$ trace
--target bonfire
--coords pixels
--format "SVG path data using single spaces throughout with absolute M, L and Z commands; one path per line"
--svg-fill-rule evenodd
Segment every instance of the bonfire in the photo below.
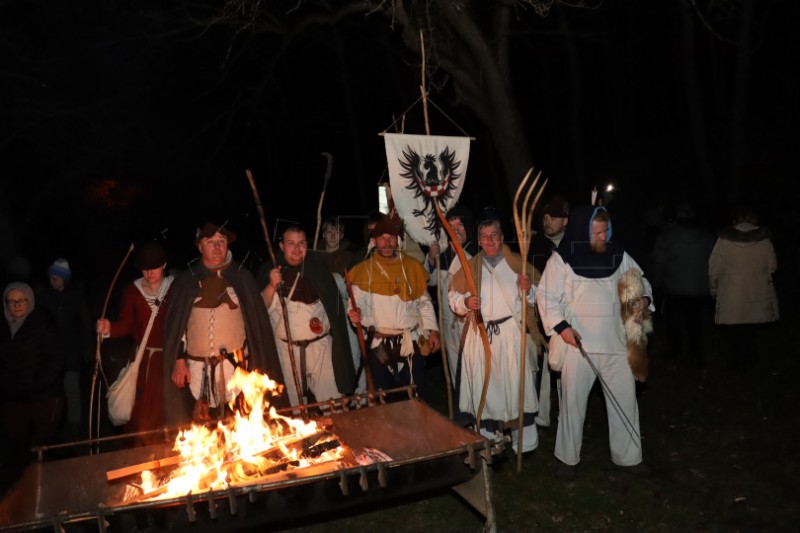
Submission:
M 230 405 L 235 415 L 212 426 L 194 424 L 179 433 L 173 448 L 178 455 L 108 473 L 109 481 L 139 471 L 142 477 L 139 483 L 129 483 L 128 500 L 166 499 L 215 490 L 224 490 L 230 487 L 269 481 L 274 477 L 315 466 L 314 473 L 339 469 L 344 459 L 349 464 L 353 454 L 341 444 L 336 436 L 316 421 L 305 421 L 281 415 L 269 405 L 268 398 L 281 394 L 283 386 L 263 374 L 237 368 L 228 385 L 229 390 L 241 390 L 240 396 Z

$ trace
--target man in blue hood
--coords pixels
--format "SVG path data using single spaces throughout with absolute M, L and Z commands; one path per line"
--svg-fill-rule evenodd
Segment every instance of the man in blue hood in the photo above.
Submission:
M 537 290 L 537 302 L 545 332 L 551 337 L 549 355 L 551 368 L 561 372 L 562 386 L 555 455 L 561 462 L 558 475 L 565 479 L 574 479 L 580 458 L 583 428 L 589 393 L 597 376 L 593 368 L 581 355 L 579 345 L 583 347 L 607 386 L 605 393 L 609 423 L 609 444 L 613 463 L 634 472 L 643 472 L 638 410 L 635 391 L 635 380 L 627 359 L 626 332 L 623 324 L 618 286 L 624 275 L 631 269 L 640 276 L 641 269 L 622 247 L 611 242 L 612 226 L 608 213 L 603 206 L 585 206 L 572 210 L 564 238 L 548 261 Z M 644 297 L 636 301 L 636 309 L 652 308 L 652 290 L 647 280 L 642 277 Z

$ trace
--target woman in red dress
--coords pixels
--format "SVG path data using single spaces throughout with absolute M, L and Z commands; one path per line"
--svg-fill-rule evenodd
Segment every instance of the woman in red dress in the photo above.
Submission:
M 124 433 L 131 433 L 162 428 L 164 424 L 163 373 L 162 368 L 164 329 L 169 291 L 174 276 L 165 276 L 166 262 L 166 253 L 158 242 L 147 242 L 139 248 L 135 265 L 141 270 L 143 276 L 125 287 L 119 319 L 114 322 L 104 319 L 97 320 L 97 332 L 105 337 L 118 338 L 130 335 L 134 338 L 137 348 L 141 345 L 153 312 L 157 313 L 147 339 L 138 372 L 135 400 L 130 419 L 123 427 Z M 131 355 L 131 361 L 135 360 L 136 352 Z

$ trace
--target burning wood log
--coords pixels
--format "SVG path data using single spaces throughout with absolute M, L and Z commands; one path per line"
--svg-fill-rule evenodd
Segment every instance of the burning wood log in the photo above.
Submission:
M 107 471 L 106 475 L 109 482 L 133 475 L 139 474 L 147 470 L 154 470 L 166 467 L 179 465 L 182 459 L 181 455 L 174 455 L 166 458 L 150 461 L 113 470 Z M 321 437 L 328 432 L 321 431 L 310 435 L 302 437 L 291 435 L 278 440 L 276 444 L 253 455 L 264 457 L 278 452 L 284 447 L 290 448 L 295 447 L 312 448 Z M 236 461 L 227 461 L 223 465 L 232 463 Z
M 174 456 L 129 466 L 114 470 L 107 471 L 107 479 L 109 482 L 129 476 L 141 473 L 146 470 L 154 470 L 170 466 L 175 466 L 179 464 L 181 459 L 180 455 Z
M 224 473 L 228 482 L 233 485 L 247 485 L 276 482 L 288 479 L 306 478 L 334 471 L 343 465 L 354 466 L 358 463 L 349 448 L 343 447 L 341 457 L 321 461 L 299 468 L 304 460 L 322 457 L 326 452 L 342 447 L 340 441 L 334 438 L 320 443 L 314 443 L 321 434 L 297 440 L 294 445 L 304 444 L 298 457 L 283 456 L 264 465 L 244 459 L 239 459 L 227 461 L 206 473 L 198 482 L 199 492 L 213 490 L 220 472 Z M 168 493 L 170 476 L 166 476 L 158 488 L 147 490 L 137 485 L 134 486 L 144 492 L 126 501 L 130 503 L 153 499 Z M 278 447 L 274 447 L 263 454 L 276 451 Z

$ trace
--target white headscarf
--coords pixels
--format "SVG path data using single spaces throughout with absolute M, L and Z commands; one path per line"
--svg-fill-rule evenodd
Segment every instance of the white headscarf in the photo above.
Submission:
M 10 327 L 11 335 L 12 338 L 21 327 L 27 317 L 33 310 L 35 306 L 35 298 L 33 290 L 28 284 L 21 282 L 12 282 L 5 287 L 3 294 L 3 307 L 5 317 Z M 13 317 L 8 310 L 8 306 L 5 302 L 9 292 L 13 290 L 19 290 L 23 292 L 28 300 L 27 314 L 19 318 Z

